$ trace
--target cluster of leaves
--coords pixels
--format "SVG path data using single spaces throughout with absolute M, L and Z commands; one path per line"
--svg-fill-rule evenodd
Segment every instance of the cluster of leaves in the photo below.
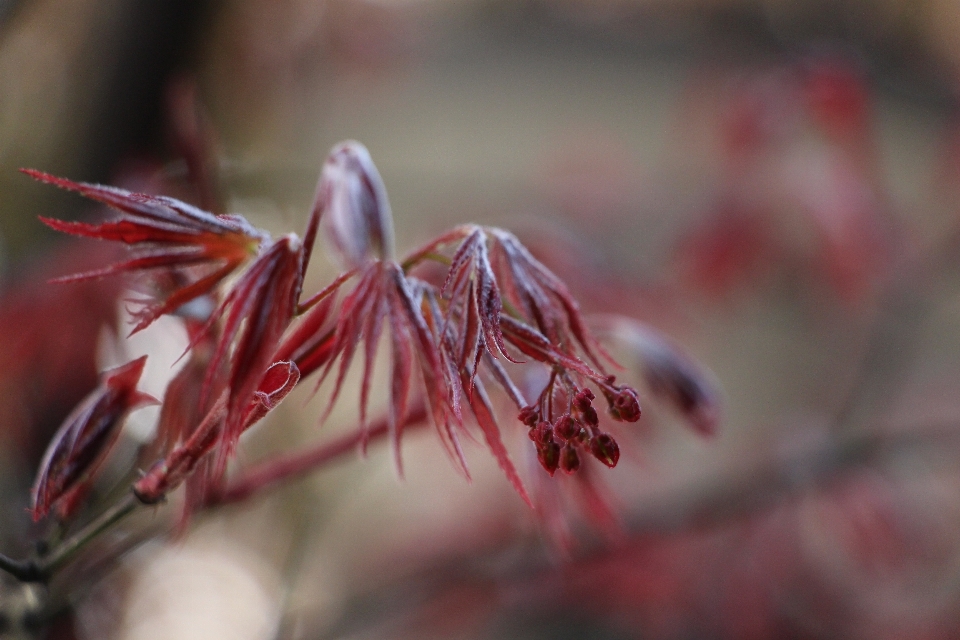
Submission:
M 499 386 L 515 404 L 545 471 L 575 473 L 585 454 L 615 467 L 620 453 L 613 436 L 601 430 L 592 386 L 606 399 L 612 419 L 634 423 L 641 415 L 636 392 L 606 372 L 603 361 L 612 362 L 588 330 L 570 290 L 506 230 L 471 225 L 454 228 L 401 260 L 394 256 L 392 219 L 384 185 L 365 147 L 353 141 L 336 145 L 324 165 L 303 240 L 292 233 L 275 239 L 235 215 L 214 215 L 175 199 L 74 182 L 27 169 L 26 174 L 111 206 L 120 216 L 99 224 L 43 219 L 47 225 L 66 233 L 124 243 L 134 253 L 129 259 L 96 271 L 67 276 L 60 281 L 74 281 L 121 273 L 134 274 L 146 296 L 134 300 L 135 333 L 165 314 L 182 319 L 191 339 L 188 361 L 169 385 L 162 403 L 155 449 L 159 460 L 133 487 L 139 501 L 152 504 L 186 481 L 189 507 L 222 488 L 227 464 L 242 433 L 272 410 L 301 380 L 318 371 L 321 381 L 334 372 L 333 406 L 362 342 L 364 352 L 359 406 L 361 430 L 365 435 L 372 376 L 383 333 L 390 350 L 389 430 L 399 470 L 402 430 L 418 392 L 455 465 L 469 475 L 461 444 L 468 409 L 501 468 L 523 499 L 530 501 L 505 446 L 487 385 Z M 33 515 L 38 520 L 53 510 L 61 520 L 71 516 L 118 435 L 126 414 L 148 400 L 136 390 L 143 358 L 104 375 L 101 386 L 82 403 L 51 444 L 35 485 Z M 306 298 L 302 284 L 318 233 L 345 269 L 329 286 Z M 539 363 L 549 371 L 549 381 L 535 401 L 528 403 L 506 369 L 524 360 Z M 430 282 L 411 273 L 428 261 L 449 267 L 443 282 Z

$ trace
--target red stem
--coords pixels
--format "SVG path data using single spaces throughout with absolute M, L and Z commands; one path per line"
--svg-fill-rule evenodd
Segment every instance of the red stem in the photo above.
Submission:
M 275 458 L 254 467 L 241 478 L 220 492 L 210 497 L 205 506 L 210 507 L 242 501 L 252 495 L 279 483 L 306 475 L 324 464 L 356 449 L 366 436 L 368 441 L 381 439 L 388 435 L 389 429 L 388 420 L 383 418 L 371 424 L 365 433 L 359 429 L 351 433 L 308 450 L 282 457 Z M 407 428 L 426 424 L 427 413 L 424 405 L 420 403 L 411 409 L 403 423 L 403 427 Z
M 443 245 L 458 241 L 467 235 L 476 227 L 473 225 L 461 225 L 445 233 L 439 237 L 422 246 L 404 258 L 401 264 L 401 268 L 406 271 L 416 265 L 428 255 L 435 252 Z
M 333 282 L 309 298 L 306 302 L 298 303 L 296 315 L 301 315 L 339 289 L 341 285 L 357 273 L 359 269 L 353 269 L 339 275 Z

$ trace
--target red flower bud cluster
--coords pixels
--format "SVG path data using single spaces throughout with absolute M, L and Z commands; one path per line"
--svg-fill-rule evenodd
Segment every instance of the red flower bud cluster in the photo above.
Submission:
M 519 419 L 529 427 L 529 437 L 535 444 L 540 465 L 552 476 L 558 468 L 569 475 L 580 469 L 582 456 L 588 453 L 610 468 L 615 467 L 619 459 L 619 448 L 613 437 L 600 429 L 598 414 L 592 403 L 596 398 L 591 389 L 583 388 L 575 392 L 569 403 L 568 410 L 551 422 L 545 420 L 539 407 L 529 406 L 520 411 Z M 622 415 L 632 416 L 634 421 L 639 418 L 639 404 L 634 391 L 626 387 L 618 389 L 611 384 L 610 388 L 602 388 L 610 403 L 610 414 L 622 421 Z M 620 406 L 624 406 L 622 411 L 617 407 L 618 400 Z M 622 398 L 632 398 L 632 403 Z M 611 389 L 618 390 L 613 394 Z

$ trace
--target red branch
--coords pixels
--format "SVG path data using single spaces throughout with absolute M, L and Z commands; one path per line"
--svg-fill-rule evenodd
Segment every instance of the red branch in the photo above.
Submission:
M 284 457 L 275 458 L 254 467 L 240 479 L 208 499 L 205 506 L 210 507 L 238 502 L 246 499 L 252 495 L 281 482 L 288 481 L 306 475 L 326 463 L 352 451 L 356 450 L 365 438 L 369 441 L 381 439 L 389 434 L 388 421 L 385 417 L 369 425 L 366 431 L 358 430 L 330 442 L 324 443 L 314 448 Z M 426 408 L 421 402 L 411 409 L 403 423 L 404 428 L 423 426 L 427 424 Z

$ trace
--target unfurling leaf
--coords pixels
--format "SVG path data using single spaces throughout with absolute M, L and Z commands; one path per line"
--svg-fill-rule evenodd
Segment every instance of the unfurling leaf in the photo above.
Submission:
M 463 241 L 453 257 L 449 271 L 441 292 L 450 296 L 451 308 L 447 311 L 450 316 L 460 313 L 466 326 L 479 326 L 482 330 L 482 339 L 472 331 L 463 332 L 464 337 L 470 336 L 461 349 L 463 365 L 472 360 L 475 364 L 484 350 L 494 357 L 501 356 L 516 363 L 507 353 L 500 326 L 501 300 L 496 278 L 489 260 L 486 235 L 481 227 L 475 227 Z
M 124 243 L 134 250 L 130 259 L 98 270 L 59 278 L 57 282 L 68 282 L 129 272 L 182 270 L 185 278 L 171 288 L 157 285 L 159 292 L 157 300 L 143 300 L 144 307 L 135 314 L 137 321 L 133 333 L 144 329 L 160 316 L 174 311 L 190 301 L 212 291 L 255 252 L 268 235 L 252 226 L 240 216 L 212 214 L 172 198 L 130 192 L 119 188 L 75 182 L 34 170 L 22 169 L 24 173 L 38 180 L 72 191 L 107 205 L 120 212 L 120 218 L 96 224 L 41 218 L 44 223 L 56 230 L 74 235 Z
M 217 462 L 221 472 L 241 433 L 247 425 L 247 411 L 271 364 L 280 342 L 294 315 L 301 284 L 302 245 L 297 237 L 291 234 L 277 240 L 250 265 L 227 296 L 214 318 L 225 317 L 222 335 L 211 363 L 211 373 L 229 356 L 228 376 L 229 394 L 226 423 L 223 435 L 223 448 Z
M 317 201 L 315 207 L 322 217 L 320 223 L 328 240 L 347 268 L 359 268 L 372 259 L 393 260 L 394 244 L 391 212 L 384 184 L 366 148 L 357 141 L 344 141 L 332 149 L 323 167 L 316 197 Z
M 146 361 L 146 355 L 127 364 L 104 373 L 100 385 L 78 405 L 65 421 L 52 440 L 43 458 L 33 489 L 32 510 L 34 521 L 42 518 L 56 506 L 62 519 L 69 518 L 79 505 L 78 500 L 84 493 L 119 436 L 124 418 L 132 410 L 158 401 L 136 389 Z
M 163 500 L 169 492 L 175 489 L 192 475 L 205 456 L 213 451 L 222 438 L 224 422 L 226 415 L 227 391 L 225 390 L 187 440 L 167 454 L 163 459 L 154 464 L 148 472 L 134 484 L 133 492 L 143 504 L 153 504 Z
M 296 365 L 292 362 L 277 362 L 268 369 L 254 394 L 243 420 L 245 430 L 263 418 L 268 413 L 279 405 L 282 401 L 293 389 L 299 381 L 300 375 Z
M 602 355 L 612 364 L 616 364 L 587 329 L 578 304 L 563 281 L 537 260 L 513 234 L 501 229 L 490 229 L 493 240 L 491 251 L 491 263 L 504 297 L 524 318 L 526 323 L 531 324 L 550 341 L 556 351 L 561 351 L 570 356 L 574 356 L 576 347 L 583 353 L 583 359 L 599 371 L 604 372 L 597 354 Z

